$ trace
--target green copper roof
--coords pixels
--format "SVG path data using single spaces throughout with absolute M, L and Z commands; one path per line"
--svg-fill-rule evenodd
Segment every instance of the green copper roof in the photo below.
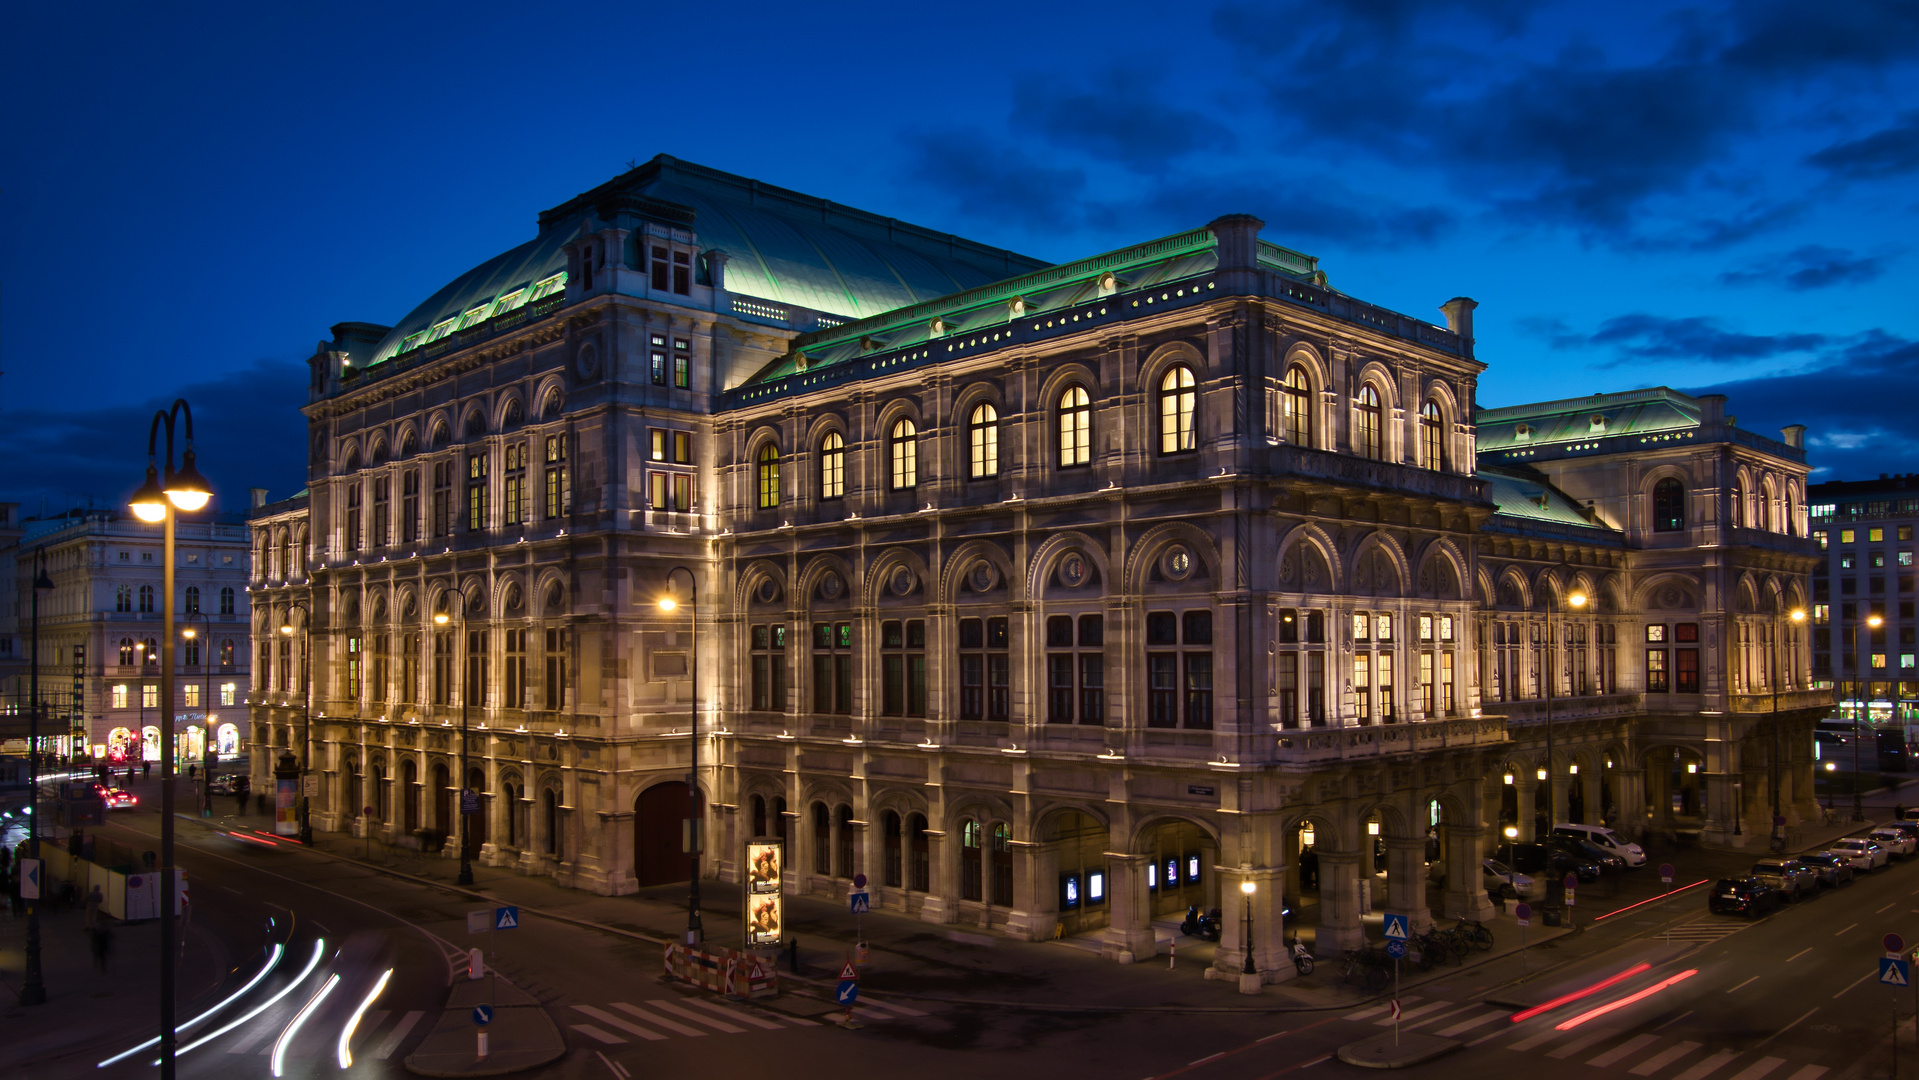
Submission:
M 1575 502 L 1538 474 L 1527 471 L 1480 467 L 1475 476 L 1487 484 L 1488 497 L 1495 505 L 1500 516 L 1538 522 L 1611 531 L 1605 524 L 1588 519 Z
M 1665 387 L 1491 409 L 1479 409 L 1475 415 L 1477 447 L 1481 453 L 1534 446 L 1581 442 L 1610 436 L 1675 432 L 1699 427 L 1702 408 L 1697 399 Z
M 565 244 L 577 236 L 581 220 L 609 220 L 629 214 L 695 232 L 701 249 L 726 251 L 725 291 L 857 320 L 1042 268 L 1045 262 L 661 155 L 634 170 L 541 215 L 541 234 L 459 276 L 400 321 L 374 352 L 373 364 L 528 303 L 541 282 L 554 292 L 564 285 Z

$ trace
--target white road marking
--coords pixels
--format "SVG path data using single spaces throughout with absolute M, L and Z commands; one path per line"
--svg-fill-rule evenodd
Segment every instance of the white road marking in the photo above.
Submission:
M 1819 1010 L 1815 1007 L 1780 1029 L 1759 1042 L 1753 1049 L 1762 1047 L 1771 1041 L 1805 1020 Z
M 1508 1014 L 1507 1010 L 1502 1008 L 1496 1008 L 1482 1014 L 1475 1018 L 1467 1020 L 1440 1030 L 1436 1034 L 1442 1037 L 1451 1037 L 1477 1027 Z
M 1652 1029 L 1655 1032 L 1662 1030 L 1666 1027 L 1678 1022 L 1693 1014 L 1693 1009 L 1671 1018 Z
M 628 1040 L 618 1037 L 591 1025 L 583 1024 L 569 1025 L 571 1029 L 587 1035 L 603 1043 L 611 1045 L 618 1044 L 625 1044 Z
M 416 1010 L 407 1012 L 374 1053 L 369 1056 L 375 1059 L 387 1059 L 398 1047 L 412 1029 L 424 1016 L 424 1012 Z
M 1875 912 L 1877 914 L 1881 914 L 1893 907 L 1896 903 L 1892 904 L 1888 904 Z
M 1225 1052 L 1221 1051 L 1189 1063 L 1188 1068 L 1192 1067 L 1221 1058 L 1225 1056 Z
M 1724 1049 L 1713 1054 L 1680 1074 L 1675 1080 L 1702 1080 L 1738 1057 L 1741 1052 L 1736 1050 Z
M 1300 1067 L 1301 1069 L 1310 1068 L 1323 1063 L 1331 1059 L 1332 1055 L 1327 1054 L 1306 1063 Z
M 1409 1011 L 1401 1011 L 1400 1023 L 1445 1008 L 1451 1003 L 1443 1001 L 1435 1001 Z M 1376 1026 L 1391 1026 L 1395 1020 L 1389 1015 L 1375 1021 Z
M 1807 1065 L 1790 1076 L 1787 1080 L 1815 1080 L 1829 1071 L 1828 1067 L 1817 1065 Z
M 604 1052 L 596 1050 L 596 1054 L 605 1065 L 616 1080 L 623 1080 L 623 1073 L 619 1066 L 605 1056 Z
M 1756 975 L 1725 991 L 1726 994 L 1730 994 L 1756 981 L 1760 977 Z
M 1406 1031 L 1432 1023 L 1437 1023 L 1454 1018 L 1474 1008 L 1474 1004 L 1468 1003 L 1452 1010 L 1427 1017 L 1409 1025 L 1401 1025 Z
M 617 1009 L 645 1022 L 682 1035 L 705 1037 L 708 1032 L 682 1024 L 646 1011 L 635 1005 L 623 1002 L 611 1003 L 612 1009 Z M 575 1006 L 590 1015 L 596 1015 L 598 1010 L 591 1010 Z
M 1682 1041 L 1637 1065 L 1628 1071 L 1633 1075 L 1642 1076 L 1649 1076 L 1670 1064 L 1689 1054 L 1700 1047 L 1700 1043 L 1689 1041 Z
M 1835 1000 L 1859 985 L 1867 979 L 1876 977 L 1877 973 L 1873 971 L 1869 971 L 1861 976 L 1839 992 L 1833 996 Z
M 782 1029 L 783 1025 L 742 1010 L 733 1009 L 701 998 L 687 998 L 686 1002 L 715 1012 L 728 1017 L 766 1029 L 777 1030 Z M 788 1017 L 793 1022 L 807 1026 L 818 1026 L 814 1021 Z
M 1658 1041 L 1656 1036 L 1648 1035 L 1639 1035 L 1587 1061 L 1587 1065 L 1597 1067 L 1608 1067 L 1643 1048 Z
M 1548 1053 L 1548 1057 L 1562 1060 L 1571 1057 L 1597 1043 L 1618 1034 L 1619 1028 L 1600 1027 L 1562 1047 L 1557 1048 Z
M 1544 1031 L 1509 1044 L 1507 1048 L 1516 1051 L 1527 1051 L 1554 1039 L 1563 1037 L 1568 1033 L 1549 1027 Z
M 1807 948 L 1789 958 L 1786 962 L 1790 963 L 1814 950 L 1810 947 Z
M 1774 1057 L 1764 1057 L 1734 1076 L 1731 1080 L 1761 1080 L 1781 1065 L 1785 1063 L 1785 1059 Z
M 1857 927 L 1860 924 L 1854 923 L 1836 932 L 1833 936 L 1839 936 Z
M 605 1011 L 592 1006 L 574 1005 L 572 1008 L 607 1025 L 651 1041 L 663 1041 L 665 1036 L 615 1016 Z
M 655 998 L 646 1003 L 654 1008 L 701 1023 L 726 1033 L 744 1033 L 744 1029 L 731 1024 L 695 1013 L 679 1005 Z

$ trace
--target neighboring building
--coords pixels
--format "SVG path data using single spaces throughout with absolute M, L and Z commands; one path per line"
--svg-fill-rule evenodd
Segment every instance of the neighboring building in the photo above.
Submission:
M 40 596 L 40 691 L 47 708 L 42 722 L 59 741 L 48 750 L 114 762 L 157 760 L 161 753 L 159 638 L 162 632 L 163 527 L 140 522 L 126 512 L 87 510 L 52 519 L 24 521 L 24 535 L 8 553 L 14 597 L 7 628 L 23 658 L 31 652 L 30 593 L 35 552 L 44 551 L 53 590 Z M 218 756 L 239 757 L 246 739 L 249 632 L 247 528 L 241 515 L 183 516 L 176 526 L 175 626 L 178 633 L 175 713 L 176 745 L 183 764 L 203 759 L 209 737 Z M 29 697 L 25 661 L 2 691 L 10 713 L 20 715 Z
M 1611 820 L 1627 831 L 1687 827 L 1726 845 L 1764 835 L 1775 789 L 1789 820 L 1813 811 L 1805 629 L 1754 637 L 1808 594 L 1803 448 L 1736 429 L 1721 400 L 1654 390 L 1477 413 L 1471 299 L 1448 301 L 1445 329 L 1333 291 L 1315 259 L 1263 241 L 1247 216 L 1056 267 L 662 157 L 541 215 L 537 238 L 457 279 L 393 328 L 342 322 L 311 360 L 309 493 L 254 512 L 257 778 L 302 747 L 307 640 L 312 645 L 315 823 L 437 849 L 455 829 L 455 788 L 479 790 L 470 855 L 607 894 L 685 878 L 680 842 L 695 702 L 706 872 L 734 880 L 746 837 L 785 837 L 791 888 L 833 893 L 864 871 L 884 908 L 1032 937 L 1096 932 L 1117 960 L 1155 952 L 1154 922 L 1195 904 L 1226 909 L 1220 967 L 1241 964 L 1242 882 L 1252 882 L 1255 960 L 1267 981 L 1291 975 L 1277 916 L 1290 895 L 1317 897 L 1322 949 L 1359 941 L 1365 908 L 1485 915 L 1478 861 L 1502 828 L 1529 839 L 1539 820 Z M 1755 528 L 1733 510 L 1737 485 L 1777 492 L 1780 511 Z
M 1905 724 L 1919 719 L 1919 619 L 1915 617 L 1914 526 L 1919 523 L 1919 474 L 1882 475 L 1875 481 L 1832 481 L 1808 487 L 1813 537 L 1823 556 L 1814 573 L 1814 676 L 1835 688 L 1843 716 L 1856 716 L 1862 699 L 1868 702 L 1867 715 L 1876 722 L 1897 718 Z M 1873 629 L 1865 620 L 1876 613 L 1883 625 Z

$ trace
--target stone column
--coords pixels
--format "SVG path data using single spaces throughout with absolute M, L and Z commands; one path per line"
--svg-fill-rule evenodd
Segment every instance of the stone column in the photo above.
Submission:
M 1516 795 L 1518 842 L 1530 842 L 1535 839 L 1536 825 L 1536 815 L 1535 802 L 1538 782 L 1532 773 L 1515 773 L 1513 785 Z
M 1648 826 L 1656 830 L 1671 830 L 1674 822 L 1671 778 L 1672 752 L 1668 749 L 1661 749 L 1648 755 L 1644 769 L 1645 795 L 1649 805 Z
M 1014 840 L 1011 845 L 1015 887 L 1012 907 L 1006 913 L 1006 929 L 1009 935 L 1035 941 L 1052 938 L 1059 925 L 1057 902 L 1054 887 L 1057 877 L 1057 856 L 1043 846 L 1029 841 Z M 990 863 L 992 853 L 990 848 L 985 854 Z
M 1613 772 L 1613 781 L 1616 786 L 1618 828 L 1623 835 L 1636 840 L 1645 835 L 1648 820 L 1645 771 L 1627 768 L 1621 763 Z
M 1562 770 L 1549 774 L 1551 778 L 1549 782 L 1551 791 L 1547 812 L 1547 829 L 1568 820 L 1570 811 L 1570 786 L 1574 781 L 1570 775 Z
M 1108 888 L 1110 911 L 1102 954 L 1121 963 L 1130 963 L 1157 956 L 1156 936 L 1151 926 L 1150 897 L 1147 882 L 1152 856 L 1109 852 L 1105 854 L 1109 876 Z
M 1582 799 L 1584 812 L 1580 823 L 1597 823 L 1601 820 L 1603 812 L 1603 796 L 1600 772 L 1589 768 L 1579 775 L 1578 781 L 1581 785 Z
M 930 923 L 943 924 L 954 922 L 958 910 L 959 868 L 958 836 L 945 831 L 929 828 L 927 832 L 929 850 L 930 878 L 930 891 L 924 896 L 919 918 Z
M 1408 915 L 1414 932 L 1422 932 L 1435 924 L 1428 901 L 1427 879 L 1424 858 L 1425 843 L 1424 839 L 1391 837 L 1385 840 L 1387 867 L 1387 910 Z
M 1363 944 L 1365 936 L 1362 920 L 1360 888 L 1360 853 L 1353 851 L 1332 852 L 1319 847 L 1318 854 L 1321 895 L 1318 951 L 1321 955 L 1336 956 L 1342 950 Z
M 1446 917 L 1484 920 L 1491 918 L 1494 909 L 1484 889 L 1481 869 L 1489 830 L 1486 825 L 1469 826 L 1447 826 L 1447 877 L 1444 895 Z
M 1242 993 L 1258 993 L 1262 984 L 1287 980 L 1297 975 L 1282 936 L 1285 866 L 1224 869 L 1219 875 L 1222 934 L 1213 967 L 1219 978 L 1238 981 Z M 1245 975 L 1249 915 L 1254 975 Z M 1254 886 L 1250 897 L 1243 889 L 1249 881 Z

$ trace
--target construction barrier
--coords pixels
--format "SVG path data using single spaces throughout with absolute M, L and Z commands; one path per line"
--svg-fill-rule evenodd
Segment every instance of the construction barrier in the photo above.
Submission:
M 737 949 L 699 950 L 672 943 L 665 951 L 664 968 L 668 976 L 713 992 L 746 999 L 776 996 L 779 991 L 777 975 L 773 962 L 765 957 Z

